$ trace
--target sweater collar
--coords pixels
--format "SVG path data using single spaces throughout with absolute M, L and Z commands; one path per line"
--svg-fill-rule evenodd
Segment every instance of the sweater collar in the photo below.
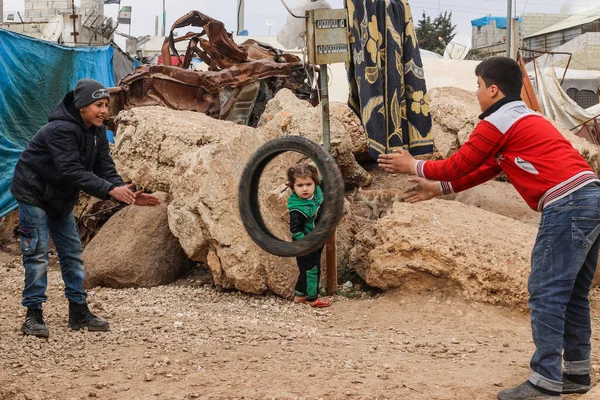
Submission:
M 481 114 L 480 113 L 479 118 L 481 121 L 499 109 L 504 105 L 511 102 L 518 101 L 522 101 L 520 95 L 510 95 L 504 97 L 493 104 Z

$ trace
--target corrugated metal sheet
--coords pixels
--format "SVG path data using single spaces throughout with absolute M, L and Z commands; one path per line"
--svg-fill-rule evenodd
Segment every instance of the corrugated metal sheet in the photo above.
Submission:
M 570 41 L 583 34 L 581 26 L 578 26 L 573 28 L 557 32 L 553 32 L 538 36 L 525 39 L 525 47 L 528 49 L 540 51 L 550 51 Z

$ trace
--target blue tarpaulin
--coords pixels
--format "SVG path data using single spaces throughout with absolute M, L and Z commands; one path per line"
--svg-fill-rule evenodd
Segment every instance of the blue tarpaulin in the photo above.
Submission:
M 19 156 L 35 133 L 46 123 L 50 113 L 65 94 L 73 89 L 80 78 L 91 78 L 97 80 L 107 87 L 115 86 L 113 63 L 113 54 L 114 50 L 111 46 L 93 47 L 67 47 L 29 37 L 2 29 L 0 29 L 0 218 L 16 208 L 16 202 L 9 190 L 15 166 Z
M 507 29 L 507 17 L 493 16 L 487 16 L 477 19 L 471 21 L 471 25 L 476 27 L 480 27 L 490 25 L 492 21 L 495 21 L 496 28 L 501 29 Z M 521 19 L 520 17 L 516 19 L 521 23 Z

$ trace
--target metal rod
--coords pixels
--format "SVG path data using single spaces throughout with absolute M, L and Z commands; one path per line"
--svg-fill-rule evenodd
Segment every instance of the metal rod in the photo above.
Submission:
M 510 57 L 511 55 L 511 39 L 512 17 L 512 0 L 507 0 L 507 27 L 506 48 L 506 57 Z
M 565 68 L 563 75 L 560 83 L 562 87 L 562 85 L 563 83 L 572 58 L 572 56 L 570 53 L 568 61 Z
M 72 0 L 72 11 L 73 29 L 73 40 L 76 47 L 77 44 L 77 34 L 78 34 L 76 30 L 76 17 L 74 0 Z
M 301 19 L 306 19 L 309 17 L 305 16 L 299 16 L 294 14 L 287 5 L 284 0 L 281 0 L 282 3 L 286 9 L 293 17 Z
M 557 54 L 568 55 L 569 57 L 567 64 L 560 83 L 562 85 L 563 82 L 567 71 L 569 66 L 572 59 L 572 53 L 566 52 L 561 52 L 545 51 L 535 50 L 524 48 L 520 50 L 536 53 L 545 54 L 550 54 L 552 55 Z
M 331 152 L 330 123 L 330 112 L 328 92 L 328 69 L 326 64 L 320 64 L 320 74 L 319 72 L 320 84 L 319 86 L 322 108 L 323 146 L 327 152 Z M 327 295 L 334 295 L 337 288 L 337 263 L 336 240 L 335 230 L 331 237 L 327 240 L 325 253 L 326 257 L 326 262 L 327 284 L 326 289 Z
M 161 36 L 165 36 L 166 28 L 166 15 L 165 0 L 163 0 L 163 18 L 162 25 Z
M 319 75 L 320 83 L 319 87 L 322 107 L 322 117 L 323 139 L 323 145 L 326 151 L 331 152 L 330 128 L 330 117 L 329 115 L 330 111 L 328 93 L 328 69 L 326 64 L 320 64 L 320 70 Z
M 244 23 L 245 15 L 244 17 L 245 11 L 244 7 L 245 5 L 244 0 L 238 0 L 237 17 L 237 35 L 238 35 L 245 29 L 244 24 Z

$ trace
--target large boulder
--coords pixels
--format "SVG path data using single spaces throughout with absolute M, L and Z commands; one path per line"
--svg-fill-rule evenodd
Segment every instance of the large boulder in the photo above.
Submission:
M 104 286 L 115 288 L 132 287 L 151 287 L 171 283 L 187 272 L 195 264 L 185 254 L 178 241 L 169 230 L 167 219 L 167 205 L 170 197 L 165 193 L 156 193 L 163 203 L 154 207 L 128 206 L 113 215 L 86 247 L 84 251 L 84 260 L 86 271 L 85 287 Z
M 0 248 L 11 253 L 17 253 L 21 250 L 19 245 L 17 229 L 19 228 L 19 217 L 18 210 L 15 210 L 0 218 Z
M 431 132 L 434 140 L 434 146 L 443 158 L 447 158 L 457 151 L 460 146 L 467 140 L 478 122 L 478 117 L 480 110 L 475 93 L 454 87 L 440 87 L 432 89 L 428 92 L 431 100 L 432 130 Z
M 367 284 L 381 289 L 408 288 L 433 280 L 435 286 L 453 288 L 467 299 L 509 306 L 525 307 L 527 300 L 527 279 L 529 272 L 529 258 L 536 234 L 536 228 L 512 219 L 454 201 L 433 200 L 414 204 L 395 202 L 390 214 L 378 220 L 357 235 L 351 255 L 351 262 Z
M 455 200 L 461 203 L 477 207 L 490 212 L 508 217 L 533 226 L 537 227 L 542 214 L 531 209 L 516 190 L 513 185 L 507 182 L 490 181 L 457 194 Z
M 169 226 L 191 259 L 205 262 L 211 269 L 215 283 L 225 288 L 235 288 L 246 292 L 261 293 L 270 290 L 284 297 L 291 296 L 297 272 L 294 258 L 275 257 L 255 245 L 245 231 L 238 210 L 238 189 L 241 173 L 247 160 L 266 141 L 277 136 L 277 130 L 255 130 L 248 135 L 242 128 L 242 133 L 231 135 L 225 140 L 189 150 L 182 154 L 174 169 L 171 184 L 171 191 L 175 200 L 169 205 Z M 285 183 L 287 166 L 294 164 L 279 156 L 261 178 L 261 211 L 272 232 L 280 238 L 289 238 L 289 228 L 280 209 L 275 207 L 266 200 L 271 192 Z M 208 117 L 204 124 L 216 132 L 224 130 L 240 132 L 232 122 L 228 124 Z
M 366 137 L 359 125 L 358 118 L 352 116 L 352 112 L 348 107 L 338 103 L 330 108 L 333 110 L 330 120 L 331 151 L 342 173 L 347 188 L 367 186 L 373 181 L 371 175 L 356 162 L 355 154 L 363 154 L 366 149 Z M 308 102 L 300 100 L 290 90 L 281 90 L 268 104 L 259 122 L 258 127 L 274 127 L 282 131 L 282 134 L 304 136 L 318 143 L 322 143 L 323 134 L 322 125 L 322 114 L 321 107 L 312 107 Z M 344 123 L 349 121 L 353 122 L 348 126 Z
M 169 192 L 171 180 L 176 162 L 184 151 L 222 140 L 236 132 L 251 134 L 252 128 L 236 125 L 224 125 L 222 129 L 212 129 L 214 125 L 208 125 L 204 122 L 211 119 L 205 115 L 189 111 L 178 111 L 160 107 L 141 107 L 121 112 L 116 119 L 118 126 L 115 144 L 112 149 L 113 156 L 120 174 L 127 180 L 142 184 L 146 188 L 156 191 Z
M 168 190 L 174 199 L 168 208 L 168 225 L 189 258 L 205 263 L 211 270 L 215 283 L 225 288 L 234 288 L 248 292 L 259 293 L 271 291 L 285 297 L 291 297 L 298 270 L 294 259 L 273 256 L 263 251 L 254 244 L 244 230 L 237 207 L 238 189 L 241 173 L 247 161 L 262 144 L 271 139 L 286 135 L 302 135 L 316 141 L 321 141 L 320 109 L 299 100 L 287 90 L 281 90 L 268 106 L 270 118 L 266 117 L 256 129 L 210 118 L 203 114 L 169 110 L 158 107 L 143 107 L 120 113 L 114 156 L 120 171 L 125 177 L 146 188 Z M 290 238 L 288 219 L 285 208 L 286 195 L 281 188 L 285 185 L 287 168 L 306 159 L 298 153 L 287 153 L 272 160 L 261 179 L 260 197 L 262 214 L 272 232 L 283 239 Z M 352 151 L 360 152 L 353 143 L 360 142 L 358 138 L 351 140 L 339 119 L 351 119 L 351 115 L 343 114 L 338 118 L 332 118 L 332 153 L 342 170 L 347 185 L 368 184 L 371 178 L 356 162 Z M 342 235 L 348 236 L 353 226 L 349 220 Z M 340 246 L 343 260 L 348 260 L 348 251 Z M 275 192 L 280 201 L 271 201 Z
M 211 270 L 215 283 L 225 288 L 232 288 L 255 293 L 262 293 L 270 290 L 284 297 L 291 296 L 297 272 L 294 258 L 275 257 L 265 252 L 253 243 L 245 231 L 238 212 L 237 198 L 240 175 L 248 159 L 267 140 L 281 136 L 283 131 L 277 126 L 256 129 L 214 119 L 199 113 L 176 111 L 158 107 L 143 107 L 120 113 L 114 156 L 119 169 L 124 176 L 147 188 L 168 188 L 173 199 L 168 208 L 168 222 L 164 221 L 165 229 L 170 229 L 189 258 L 206 264 Z M 262 211 L 267 221 L 273 221 L 272 231 L 283 238 L 290 237 L 286 220 L 266 200 L 267 193 L 285 184 L 287 168 L 301 159 L 296 153 L 290 153 L 275 159 L 261 179 L 261 191 Z

